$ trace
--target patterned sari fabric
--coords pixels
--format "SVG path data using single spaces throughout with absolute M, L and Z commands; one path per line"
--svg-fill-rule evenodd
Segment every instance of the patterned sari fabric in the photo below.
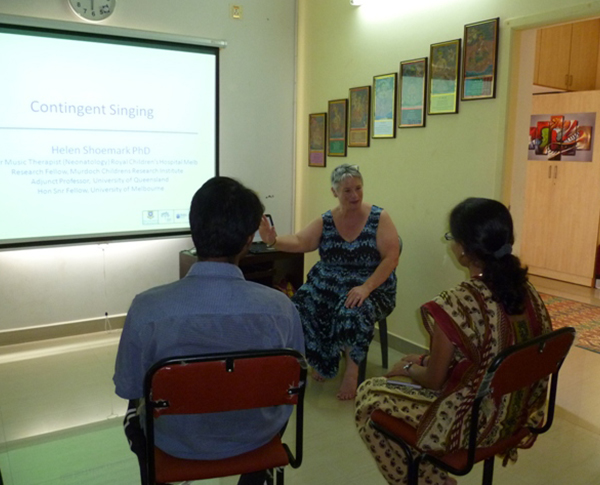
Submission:
M 406 460 L 401 449 L 368 427 L 369 415 L 378 408 L 411 424 L 417 431 L 417 445 L 420 449 L 442 454 L 467 447 L 467 432 L 472 405 L 478 388 L 487 368 L 498 353 L 510 346 L 551 331 L 551 322 L 543 303 L 534 288 L 529 284 L 525 313 L 509 317 L 493 299 L 491 292 L 481 280 L 473 278 L 442 294 L 421 308 L 425 328 L 432 336 L 435 323 L 456 347 L 445 386 L 437 393 L 425 389 L 407 390 L 387 385 L 385 378 L 367 380 L 359 389 L 356 404 L 356 419 L 359 432 L 375 457 L 379 467 L 389 483 L 406 483 Z M 481 424 L 478 439 L 480 444 L 487 446 L 510 434 L 525 422 L 534 427 L 542 421 L 547 385 L 546 380 L 533 387 L 507 396 L 499 403 L 489 401 L 482 403 Z M 443 484 L 447 475 L 429 464 L 423 464 L 420 471 L 426 483 Z M 534 436 L 519 444 L 520 449 L 533 446 Z M 512 450 L 507 459 L 516 460 L 516 450 Z
M 386 281 L 372 292 L 360 307 L 346 308 L 345 302 L 348 291 L 353 287 L 362 285 L 373 273 L 381 261 L 376 239 L 380 215 L 383 209 L 373 205 L 371 212 L 361 233 L 354 241 L 346 241 L 341 237 L 336 228 L 330 210 L 322 215 L 323 229 L 319 247 L 320 261 L 315 264 L 308 274 L 307 281 L 292 298 L 300 314 L 305 335 L 306 355 L 308 361 L 323 377 L 330 378 L 337 374 L 340 354 L 347 348 L 351 349 L 350 356 L 357 364 L 363 361 L 373 336 L 374 326 L 376 321 L 387 316 L 394 309 L 396 294 L 396 276 L 393 271 Z

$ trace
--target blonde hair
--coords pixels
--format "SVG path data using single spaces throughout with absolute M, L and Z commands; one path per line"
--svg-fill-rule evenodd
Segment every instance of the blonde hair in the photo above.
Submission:
M 346 179 L 350 177 L 355 178 L 359 178 L 363 183 L 363 178 L 358 165 L 342 164 L 337 167 L 332 171 L 331 178 L 331 184 L 333 189 L 336 190 L 338 189 L 340 184 Z

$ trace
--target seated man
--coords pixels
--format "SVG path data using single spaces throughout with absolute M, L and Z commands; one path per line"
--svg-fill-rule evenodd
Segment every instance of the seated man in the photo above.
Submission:
M 192 266 L 184 279 L 148 290 L 136 296 L 128 312 L 117 355 L 114 379 L 117 395 L 131 402 L 125 421 L 125 430 L 132 449 L 140 460 L 142 483 L 146 483 L 144 437 L 136 410 L 137 400 L 143 397 L 143 380 L 145 372 L 161 358 L 198 354 L 256 349 L 293 348 L 304 353 L 304 342 L 299 315 L 288 297 L 277 290 L 246 280 L 237 264 L 247 252 L 260 223 L 264 208 L 256 194 L 235 180 L 225 177 L 215 177 L 204 184 L 193 197 L 190 212 L 190 226 L 199 261 Z M 293 408 L 288 406 L 205 415 L 181 416 L 164 416 L 157 422 L 155 441 L 157 446 L 168 454 L 185 459 L 220 459 L 245 453 L 263 445 L 284 428 Z M 264 483 L 266 471 L 241 477 L 239 484 Z

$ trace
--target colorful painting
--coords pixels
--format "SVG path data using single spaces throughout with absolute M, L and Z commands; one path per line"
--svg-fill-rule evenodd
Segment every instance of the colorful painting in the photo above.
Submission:
M 397 73 L 374 76 L 373 89 L 374 93 L 373 112 L 373 138 L 395 138 L 396 134 L 396 102 L 397 80 Z
M 577 113 L 575 114 L 549 115 L 532 115 L 529 130 L 528 160 L 591 162 L 593 153 L 593 136 L 595 125 L 596 113 Z
M 399 128 L 420 127 L 425 127 L 425 111 L 427 64 L 427 57 L 413 60 L 400 62 L 400 85 Z
M 339 100 L 328 101 L 328 148 L 327 152 L 328 156 L 334 156 L 345 157 L 347 153 L 346 145 L 347 141 L 347 113 L 348 99 L 339 99 Z
M 432 115 L 439 114 L 450 114 L 458 112 L 458 99 L 460 60 L 460 53 L 461 39 L 436 44 L 432 44 L 430 48 L 429 72 L 430 76 L 428 95 L 428 114 Z
M 370 120 L 371 98 L 371 86 L 362 86 L 364 87 L 351 88 L 349 95 L 349 124 L 348 147 L 368 147 L 370 143 Z
M 309 115 L 309 161 L 308 165 L 312 167 L 325 167 L 326 165 L 325 149 L 326 131 L 326 123 L 327 113 L 316 113 Z
M 464 31 L 463 75 L 462 90 L 462 100 L 466 101 L 470 100 L 495 98 L 497 57 L 498 47 L 499 18 L 493 19 L 466 25 Z

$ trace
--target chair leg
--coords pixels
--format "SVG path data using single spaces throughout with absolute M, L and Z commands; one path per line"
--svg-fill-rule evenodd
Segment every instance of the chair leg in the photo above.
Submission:
M 408 464 L 409 464 L 408 468 L 407 485 L 419 485 L 419 469 L 421 462 L 422 455 L 417 456 L 416 458 L 411 455 L 407 455 L 407 457 L 411 456 L 411 458 L 408 458 Z
M 382 367 L 386 369 L 388 368 L 388 340 L 387 325 L 387 321 L 385 317 L 379 321 L 379 331 L 381 348 L 382 360 Z
M 493 479 L 494 463 L 495 457 L 493 456 L 484 461 L 484 468 L 482 485 L 492 485 Z
M 276 474 L 276 484 L 279 485 L 284 485 L 284 468 L 282 467 L 278 467 L 275 472 Z M 271 480 L 271 484 L 268 485 L 272 485 L 273 482 Z
M 359 370 L 357 382 L 357 387 L 365 380 L 366 374 L 366 369 L 368 353 L 367 353 L 362 361 L 359 366 Z

